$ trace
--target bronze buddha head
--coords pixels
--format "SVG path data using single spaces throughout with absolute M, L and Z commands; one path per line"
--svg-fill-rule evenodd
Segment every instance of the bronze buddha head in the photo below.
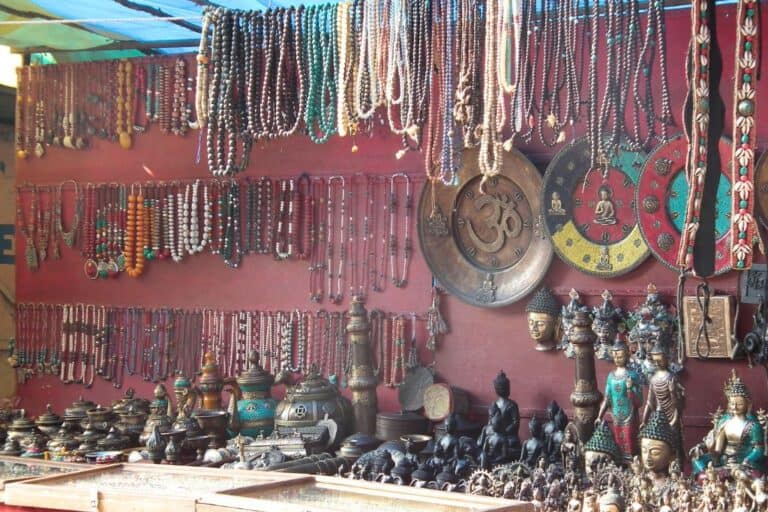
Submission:
M 559 307 L 554 297 L 548 288 L 544 287 L 537 291 L 526 308 L 528 323 L 529 334 L 532 340 L 536 341 L 536 350 L 543 351 L 551 350 L 556 346 L 558 334 L 557 329 L 558 323 Z
M 742 417 L 750 412 L 752 408 L 752 403 L 751 394 L 741 378 L 737 376 L 735 370 L 732 370 L 731 376 L 727 381 L 724 387 L 724 393 L 727 399 L 728 405 L 728 412 L 733 415 Z

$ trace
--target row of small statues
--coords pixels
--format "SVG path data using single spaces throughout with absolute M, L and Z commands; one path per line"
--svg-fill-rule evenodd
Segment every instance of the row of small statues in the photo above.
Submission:
M 610 360 L 610 348 L 616 336 L 625 332 L 629 343 L 637 348 L 635 356 L 641 379 L 653 371 L 652 361 L 648 360 L 648 352 L 654 344 L 659 344 L 672 356 L 676 349 L 673 342 L 677 326 L 676 318 L 662 301 L 655 285 L 651 284 L 647 288 L 646 298 L 633 312 L 626 314 L 621 308 L 614 305 L 610 291 L 606 290 L 601 294 L 602 304 L 591 308 L 581 302 L 580 294 L 573 288 L 569 293 L 569 303 L 561 306 L 548 288 L 541 288 L 534 295 L 526 308 L 530 336 L 536 343 L 536 350 L 545 351 L 557 349 L 563 350 L 570 359 L 576 356 L 570 338 L 572 323 L 577 312 L 584 312 L 591 318 L 592 330 L 596 336 L 595 346 L 597 359 Z

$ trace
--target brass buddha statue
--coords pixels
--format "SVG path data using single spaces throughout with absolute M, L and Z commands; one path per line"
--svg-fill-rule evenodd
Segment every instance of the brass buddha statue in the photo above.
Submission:
M 658 409 L 663 412 L 676 439 L 674 445 L 676 450 L 682 449 L 682 410 L 684 402 L 685 391 L 675 374 L 669 370 L 669 357 L 660 339 L 657 340 L 650 352 L 650 357 L 655 367 L 655 370 L 649 381 L 648 394 L 642 416 L 641 427 L 646 424 L 651 414 Z M 676 456 L 679 460 L 683 459 L 679 451 Z
M 667 482 L 669 474 L 669 468 L 671 463 L 676 460 L 679 436 L 673 429 L 663 410 L 658 408 L 651 415 L 649 419 L 640 430 L 641 446 L 641 458 L 643 466 L 650 474 L 654 482 L 654 487 L 658 488 Z
M 558 319 L 560 309 L 555 298 L 547 287 L 543 287 L 536 292 L 526 308 L 528 323 L 529 334 L 532 340 L 536 341 L 536 350 L 541 351 L 548 351 L 555 348 L 559 340 L 557 339 L 559 334 L 558 329 L 559 324 Z
M 729 473 L 732 468 L 739 466 L 751 469 L 755 477 L 765 473 L 764 430 L 758 417 L 752 410 L 752 401 L 751 394 L 745 384 L 733 369 L 731 376 L 725 383 L 724 392 L 727 402 L 727 411 L 722 411 L 719 407 L 713 418 L 713 428 L 701 442 L 691 450 L 693 472 L 701 475 L 711 462 L 717 471 Z

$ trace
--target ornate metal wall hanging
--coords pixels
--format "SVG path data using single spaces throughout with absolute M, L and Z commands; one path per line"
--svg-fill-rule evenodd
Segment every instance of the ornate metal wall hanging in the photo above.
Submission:
M 465 151 L 457 186 L 447 186 L 441 183 L 427 184 L 423 189 L 419 205 L 418 230 L 421 249 L 430 270 L 446 289 L 465 302 L 482 307 L 500 307 L 521 299 L 535 288 L 546 273 L 552 257 L 552 248 L 542 229 L 540 196 L 541 177 L 534 165 L 520 152 L 514 150 L 505 154 L 502 174 L 487 180 L 483 186 L 484 194 L 480 189 L 482 177 L 477 169 L 477 151 Z
M 649 251 L 641 236 L 634 218 L 633 205 L 639 171 L 645 159 L 645 153 L 620 149 L 617 155 L 604 164 L 606 168 L 590 171 L 590 153 L 587 139 L 582 137 L 556 154 L 545 174 L 542 201 L 546 228 L 551 237 L 556 253 L 568 264 L 585 273 L 601 277 L 613 277 L 625 274 L 635 268 L 647 258 Z
M 637 221 L 644 240 L 656 258 L 663 264 L 673 270 L 678 270 L 677 261 L 678 250 L 685 217 L 688 188 L 685 171 L 685 164 L 688 144 L 684 136 L 679 135 L 654 150 L 649 156 L 640 175 L 636 198 Z M 725 138 L 721 138 L 719 144 L 721 159 L 721 173 L 716 196 L 715 245 L 715 274 L 722 274 L 730 269 L 729 248 L 730 204 L 731 184 L 729 174 L 729 156 L 731 152 L 730 144 Z

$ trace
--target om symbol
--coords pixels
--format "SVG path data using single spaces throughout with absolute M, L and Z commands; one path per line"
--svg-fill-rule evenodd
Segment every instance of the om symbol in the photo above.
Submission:
M 478 236 L 470 220 L 468 218 L 466 223 L 469 236 L 477 247 L 487 253 L 496 253 L 504 246 L 507 237 L 516 238 L 521 234 L 523 227 L 523 221 L 516 209 L 518 205 L 512 198 L 505 194 L 492 195 L 488 194 L 478 197 L 474 202 L 475 210 L 481 211 L 488 206 L 492 212 L 483 219 L 488 229 L 495 231 L 496 235 L 492 241 L 486 242 Z

